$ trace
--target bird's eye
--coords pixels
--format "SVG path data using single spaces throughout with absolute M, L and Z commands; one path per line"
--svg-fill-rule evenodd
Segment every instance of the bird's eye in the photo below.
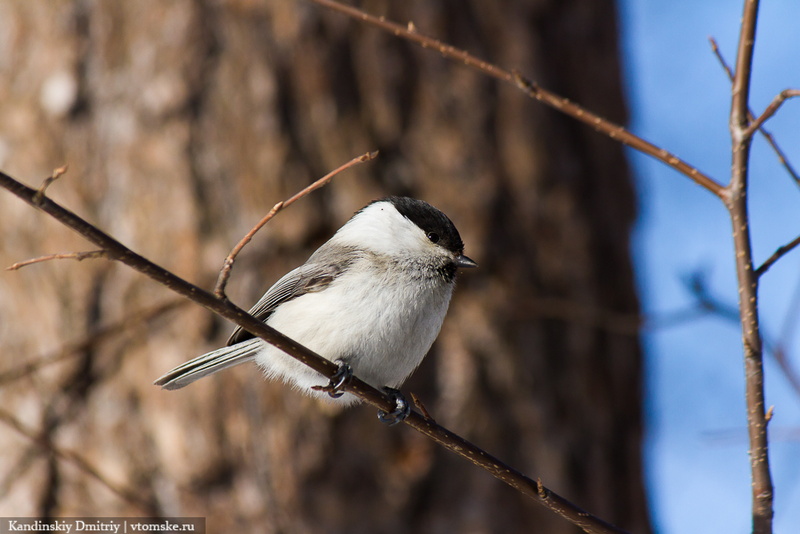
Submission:
M 433 243 L 438 243 L 440 239 L 440 237 L 437 233 L 433 232 L 429 232 L 426 234 L 428 239 Z

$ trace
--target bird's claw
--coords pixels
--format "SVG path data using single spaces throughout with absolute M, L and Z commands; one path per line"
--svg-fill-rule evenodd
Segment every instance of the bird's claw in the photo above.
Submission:
M 382 410 L 379 410 L 377 416 L 381 422 L 391 426 L 403 421 L 407 418 L 411 411 L 411 407 L 399 390 L 385 386 L 383 389 L 393 400 L 395 404 L 395 409 L 391 412 L 386 412 Z
M 341 388 L 350 380 L 353 375 L 353 371 L 349 364 L 341 360 L 337 360 L 338 368 L 335 374 L 330 379 L 328 384 L 324 386 L 313 386 L 312 389 L 319 391 L 327 392 L 330 397 L 335 398 L 341 397 L 346 392 Z

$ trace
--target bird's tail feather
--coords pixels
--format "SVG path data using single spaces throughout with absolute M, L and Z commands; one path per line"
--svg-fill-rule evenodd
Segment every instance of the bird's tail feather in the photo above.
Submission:
M 261 347 L 261 341 L 258 337 L 230 346 L 224 347 L 197 357 L 171 370 L 155 381 L 154 384 L 168 390 L 179 389 L 188 385 L 199 379 L 230 367 L 253 360 Z

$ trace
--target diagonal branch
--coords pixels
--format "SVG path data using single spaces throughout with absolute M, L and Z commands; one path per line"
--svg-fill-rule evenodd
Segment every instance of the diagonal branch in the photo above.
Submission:
M 378 28 L 384 31 L 417 44 L 424 48 L 434 50 L 446 57 L 493 78 L 512 84 L 524 91 L 532 98 L 569 116 L 618 141 L 658 160 L 675 169 L 720 198 L 725 198 L 725 189 L 721 184 L 671 153 L 635 135 L 623 127 L 593 113 L 561 96 L 544 89 L 533 82 L 525 79 L 517 73 L 504 69 L 436 39 L 418 33 L 412 23 L 406 26 L 388 21 L 383 17 L 376 17 L 356 8 L 342 4 L 333 0 L 309 0 L 317 4 Z
M 778 248 L 761 266 L 756 269 L 755 274 L 758 278 L 762 275 L 775 263 L 782 257 L 800 244 L 800 235 L 790 242 Z
M 664 163 L 692 179 L 696 183 L 722 198 L 724 188 L 717 182 L 675 155 L 630 132 L 623 127 L 605 119 L 581 107 L 568 99 L 555 95 L 543 89 L 537 84 L 524 78 L 517 73 L 513 73 L 514 83 L 531 97 L 544 103 L 555 109 L 592 126 L 596 130 L 605 134 L 612 139 L 652 157 Z
M 748 128 L 745 130 L 744 135 L 750 137 L 758 129 L 770 118 L 775 114 L 783 103 L 790 98 L 800 96 L 800 90 L 794 89 L 785 89 L 778 94 L 759 117 L 752 121 Z
M 0 185 L 26 202 L 38 208 L 108 252 L 107 257 L 121 262 L 138 271 L 164 286 L 219 315 L 232 321 L 254 335 L 270 343 L 328 378 L 332 378 L 338 370 L 338 366 L 268 326 L 232 303 L 194 285 L 130 250 L 110 236 L 70 211 L 5 174 L 0 171 Z M 404 422 L 454 453 L 484 469 L 497 478 L 543 505 L 589 533 L 619 533 L 625 532 L 587 512 L 543 486 L 540 482 L 532 479 L 432 420 L 412 411 Z M 395 407 L 395 400 L 354 376 L 346 385 L 347 391 L 374 406 L 386 411 L 392 411 Z
M 313 183 L 287 200 L 276 203 L 267 215 L 258 222 L 240 241 L 232 250 L 226 258 L 219 274 L 214 293 L 218 298 L 225 298 L 225 289 L 235 260 L 238 255 L 260 229 L 265 225 L 279 212 L 310 193 L 326 185 L 339 173 L 358 164 L 375 159 L 379 151 L 374 151 L 352 159 Z

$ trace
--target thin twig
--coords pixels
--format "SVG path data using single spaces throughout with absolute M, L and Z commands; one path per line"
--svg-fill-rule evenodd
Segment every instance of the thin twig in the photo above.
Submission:
M 747 136 L 752 136 L 755 131 L 760 128 L 763 123 L 774 115 L 783 103 L 787 100 L 794 97 L 800 96 L 800 90 L 794 89 L 786 89 L 777 94 L 761 115 L 751 122 L 750 126 L 745 130 L 744 135 Z
M 728 77 L 731 82 L 733 81 L 734 75 L 733 71 L 726 61 L 722 55 L 721 51 L 715 38 L 713 37 L 709 37 L 709 41 L 713 52 L 717 58 L 718 61 L 721 65 L 725 71 Z
M 758 129 L 770 145 L 778 158 L 780 164 L 782 164 L 794 181 L 796 185 L 800 186 L 800 174 L 797 173 L 780 147 L 771 132 L 762 126 Z M 730 81 L 733 81 L 734 73 L 724 58 L 716 41 L 712 36 L 709 39 L 712 49 L 720 64 L 726 73 Z M 748 121 L 754 121 L 755 117 L 754 113 L 748 107 Z
M 240 241 L 232 250 L 225 260 L 217 281 L 214 292 L 217 297 L 225 299 L 225 289 L 234 263 L 239 253 L 251 240 L 257 232 L 279 212 L 310 193 L 326 185 L 339 173 L 358 164 L 375 159 L 378 154 L 378 150 L 354 158 L 313 183 L 287 200 L 276 203 L 267 215 L 260 220 Z
M 15 263 L 5 269 L 11 271 L 30 265 L 47 261 L 61 259 L 73 259 L 79 261 L 86 259 L 90 259 L 105 257 L 107 252 L 104 250 L 95 250 L 91 251 L 87 251 L 66 253 L 53 254 L 39 257 Z
M 479 59 L 465 51 L 419 33 L 412 23 L 405 26 L 388 21 L 384 18 L 370 15 L 356 8 L 331 0 L 309 0 L 315 3 L 376 27 L 382 30 L 415 43 L 424 48 L 434 50 L 446 57 L 491 77 L 511 84 L 526 92 L 529 96 L 595 129 L 624 144 L 655 158 L 682 173 L 699 185 L 721 198 L 726 194 L 721 184 L 671 153 L 654 145 L 629 131 L 623 127 L 593 113 L 569 100 L 547 90 L 511 71 L 503 69 L 486 61 Z
M 35 203 L 36 190 L 30 188 L 0 171 L 0 185 L 26 202 L 43 211 L 108 252 L 108 257 L 123 263 L 173 291 L 230 320 L 245 330 L 277 347 L 304 364 L 328 378 L 333 378 L 339 369 L 336 364 L 322 357 L 272 328 L 229 301 L 190 283 L 129 249 L 113 238 L 82 218 L 45 196 Z M 454 433 L 419 414 L 413 410 L 404 422 L 454 453 L 481 467 L 500 480 L 547 507 L 589 533 L 620 533 L 624 531 L 583 510 L 555 493 L 545 489 L 546 498 L 541 497 L 541 490 L 535 481 Z M 345 386 L 347 391 L 383 411 L 393 411 L 397 405 L 394 398 L 353 376 Z
M 66 164 L 62 166 L 53 170 L 52 174 L 44 180 L 37 191 L 36 195 L 34 198 L 34 202 L 37 203 L 45 196 L 46 190 L 52 183 L 66 173 L 68 169 L 68 165 Z
M 763 365 L 763 345 L 760 330 L 758 308 L 758 278 L 752 264 L 752 247 L 747 203 L 749 158 L 752 136 L 748 134 L 748 107 L 754 46 L 759 0 L 745 0 L 738 45 L 735 72 L 732 87 L 732 101 L 730 117 L 730 127 L 733 159 L 731 180 L 726 189 L 729 193 L 728 208 L 732 222 L 739 293 L 739 309 L 744 349 L 745 387 L 752 486 L 752 528 L 754 534 L 771 534 L 773 517 L 773 488 L 769 462 L 767 426 Z
M 142 498 L 139 491 L 117 485 L 110 480 L 94 466 L 77 453 L 57 447 L 53 444 L 41 438 L 35 430 L 29 428 L 25 425 L 11 413 L 0 407 L 0 421 L 40 447 L 50 454 L 73 465 L 96 480 L 116 495 L 146 513 L 151 513 L 157 508 L 153 503 Z
M 756 276 L 759 277 L 763 275 L 768 269 L 782 257 L 800 244 L 800 235 L 790 242 L 778 248 L 755 272 Z
M 435 421 L 429 412 L 420 398 L 416 394 L 412 392 L 411 395 L 412 400 L 417 408 L 419 409 L 423 417 L 431 421 Z
M 515 72 L 512 77 L 516 85 L 531 97 L 589 125 L 598 131 L 621 143 L 645 154 L 653 157 L 685 175 L 718 197 L 722 197 L 724 191 L 723 186 L 691 165 L 675 155 L 632 133 L 623 127 L 605 119 L 583 108 L 571 101 L 548 92 L 535 83 Z

